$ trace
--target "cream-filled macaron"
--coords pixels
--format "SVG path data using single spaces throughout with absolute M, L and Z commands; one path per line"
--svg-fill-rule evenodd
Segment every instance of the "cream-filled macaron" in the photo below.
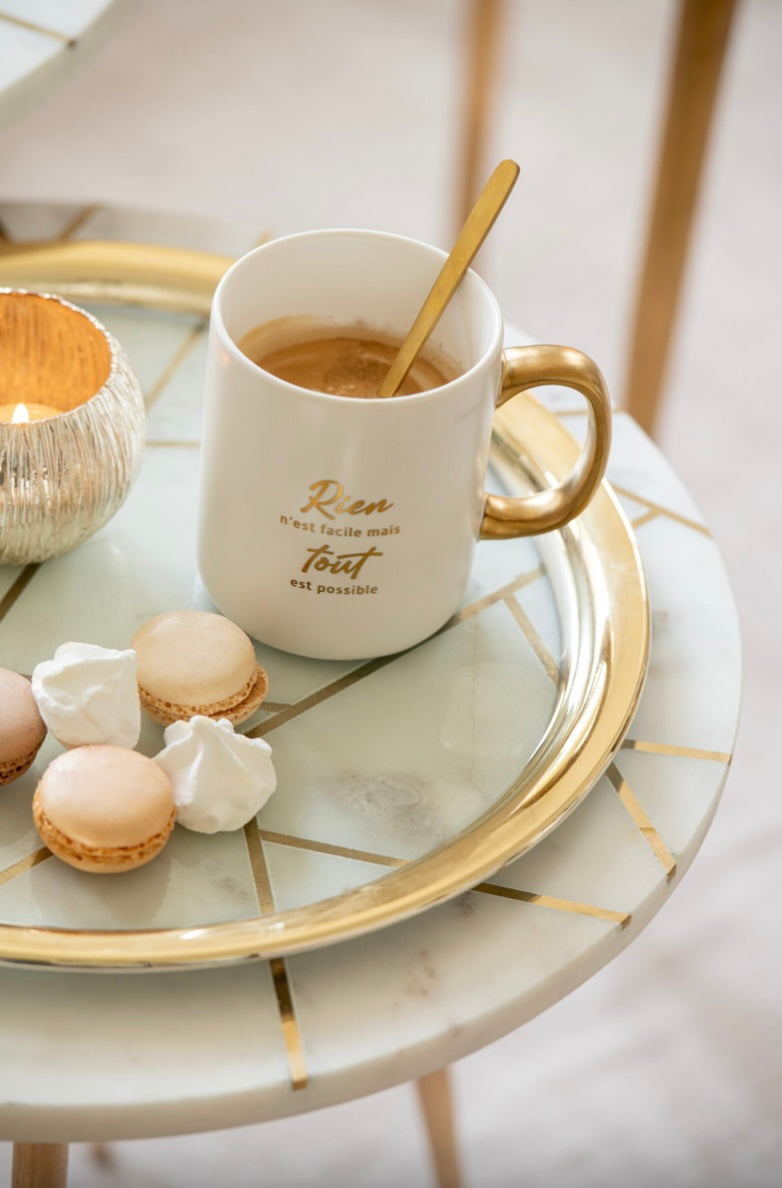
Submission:
M 34 698 L 30 681 L 25 677 L 11 670 L 0 669 L 0 785 L 10 783 L 28 770 L 45 738 L 47 730 Z
M 58 756 L 45 770 L 33 797 L 33 818 L 42 840 L 56 856 L 77 869 L 97 873 L 111 873 L 135 869 L 155 857 L 167 841 L 175 823 L 175 810 L 171 780 L 154 761 L 135 751 L 111 745 L 90 745 L 73 749 Z
M 237 625 L 220 615 L 208 612 L 186 610 L 162 614 L 148 621 L 134 635 L 131 646 L 137 653 L 137 677 L 142 707 L 155 719 L 165 724 L 199 715 L 217 719 L 226 718 L 235 725 L 247 719 L 260 705 L 268 691 L 268 677 L 257 663 L 251 640 Z

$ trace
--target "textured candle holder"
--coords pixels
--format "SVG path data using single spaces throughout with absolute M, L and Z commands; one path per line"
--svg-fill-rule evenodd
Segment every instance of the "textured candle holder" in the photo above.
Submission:
M 145 413 L 141 387 L 120 345 L 94 317 L 58 296 L 0 289 L 0 401 L 2 405 L 48 406 L 34 412 L 41 419 L 19 424 L 0 421 L 0 565 L 42 561 L 75 548 L 109 520 L 124 502 L 139 472 L 144 449 Z

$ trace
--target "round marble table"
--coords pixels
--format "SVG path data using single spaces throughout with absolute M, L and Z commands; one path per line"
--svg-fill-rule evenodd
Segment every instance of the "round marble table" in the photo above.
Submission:
M 155 972 L 93 972 L 0 966 L 0 1138 L 26 1144 L 119 1139 L 218 1129 L 311 1110 L 431 1074 L 517 1027 L 577 987 L 631 943 L 675 889 L 705 837 L 730 766 L 740 695 L 740 647 L 734 606 L 718 550 L 686 490 L 652 443 L 626 415 L 617 412 L 608 478 L 635 533 L 650 593 L 652 640 L 646 685 L 623 744 L 585 799 L 557 829 L 489 881 L 417 916 L 356 939 L 284 957 L 213 968 Z M 95 588 L 96 573 L 103 573 L 122 614 L 129 599 L 149 616 L 174 599 L 197 599 L 192 538 L 175 526 L 189 513 L 197 468 L 198 407 L 205 346 L 203 317 L 152 327 L 138 311 L 102 306 L 99 312 L 127 348 L 149 396 L 149 446 L 142 478 L 117 518 L 77 552 L 34 569 L 0 569 L 0 651 L 4 665 L 23 671 L 64 638 L 99 636 L 116 607 L 105 609 Z M 373 862 L 370 854 L 316 852 L 287 845 L 284 862 Z M 0 891 L 33 875 L 15 851 L 0 862 Z M 134 550 L 134 526 L 141 522 L 158 573 L 149 581 Z M 585 420 L 567 397 L 554 401 L 562 420 L 577 438 Z M 303 695 L 281 662 L 269 660 L 287 702 Z M 37 885 L 31 881 L 26 910 L 35 918 Z M 535 623 L 534 593 L 523 611 Z M 7 209 L 0 214 L 13 231 L 16 215 Z M 18 826 L 29 842 L 29 823 Z

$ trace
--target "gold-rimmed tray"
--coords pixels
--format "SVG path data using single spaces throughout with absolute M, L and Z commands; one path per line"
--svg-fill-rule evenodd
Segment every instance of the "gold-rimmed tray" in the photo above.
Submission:
M 360 665 L 332 665 L 291 658 L 258 646 L 259 659 L 270 673 L 270 704 L 245 727 L 271 742 L 279 777 L 278 792 L 246 830 L 209 839 L 178 829 L 160 859 L 132 874 L 99 879 L 64 866 L 42 849 L 32 828 L 29 805 L 39 772 L 58 747 L 50 741 L 31 772 L 6 790 L 0 803 L 0 960 L 47 966 L 98 969 L 195 967 L 255 957 L 281 956 L 366 933 L 420 912 L 473 886 L 547 835 L 585 796 L 620 745 L 640 696 L 648 654 L 648 606 L 642 569 L 631 531 L 610 489 L 605 484 L 576 524 L 538 540 L 481 543 L 464 608 L 441 633 L 408 653 Z M 171 357 L 156 385 L 146 469 L 125 509 L 91 543 L 39 570 L 5 573 L 0 663 L 25 672 L 68 637 L 125 647 L 137 622 L 172 605 L 209 606 L 195 576 L 191 503 L 197 464 L 195 422 L 182 412 L 181 373 L 202 347 L 209 292 L 227 260 L 207 254 L 140 248 L 128 282 L 126 246 L 90 244 L 64 262 L 56 247 L 35 249 L 25 272 L 23 249 L 3 262 L 2 282 L 57 291 L 90 306 L 108 325 L 134 304 L 132 334 L 162 340 L 171 330 Z M 510 491 L 534 488 L 569 471 L 577 447 L 556 417 L 531 399 L 512 402 L 496 416 L 494 467 L 497 482 Z M 162 744 L 157 728 L 147 722 L 140 746 L 151 754 Z M 55 606 L 56 623 L 46 621 L 46 608 Z M 159 560 L 165 543 L 173 558 Z

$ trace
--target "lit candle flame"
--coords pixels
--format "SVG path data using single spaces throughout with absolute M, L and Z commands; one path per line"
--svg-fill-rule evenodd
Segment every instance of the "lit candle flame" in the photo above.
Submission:
M 12 416 L 12 423 L 28 423 L 30 420 L 29 414 L 26 405 L 23 403 L 18 403 Z

